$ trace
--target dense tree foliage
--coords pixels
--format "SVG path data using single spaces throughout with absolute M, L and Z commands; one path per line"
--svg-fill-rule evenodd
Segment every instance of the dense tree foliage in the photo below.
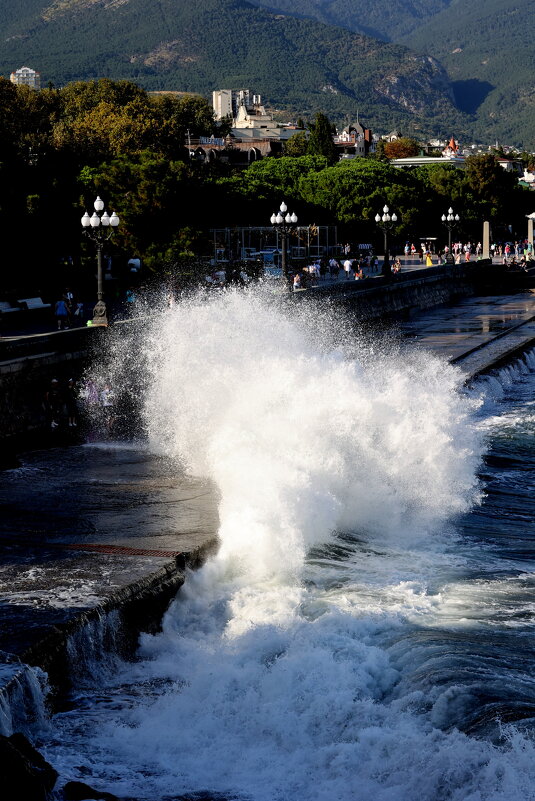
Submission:
M 388 159 L 405 158 L 419 155 L 421 149 L 417 141 L 411 138 L 405 137 L 400 137 L 391 142 L 385 142 L 383 149 L 383 153 Z
M 131 256 L 140 256 L 148 273 L 163 274 L 171 263 L 185 264 L 189 258 L 211 257 L 210 228 L 269 225 L 269 218 L 284 199 L 298 215 L 301 224 L 338 224 L 340 241 L 381 241 L 373 218 L 386 202 L 398 214 L 397 240 L 446 235 L 440 219 L 451 204 L 461 216 L 460 237 L 480 240 L 482 220 L 491 220 L 495 237 L 525 236 L 525 214 L 532 212 L 532 194 L 519 186 L 516 177 L 504 171 L 493 154 L 468 158 L 465 171 L 448 164 L 402 171 L 376 158 L 364 158 L 332 163 L 329 152 L 262 159 L 244 169 L 233 166 L 233 146 L 224 150 L 229 162 L 202 163 L 190 158 L 185 145 L 188 137 L 219 132 L 209 105 L 198 96 L 152 96 L 131 82 L 95 81 L 35 92 L 0 80 L 0 178 L 3 190 L 0 200 L 0 220 L 4 232 L 3 293 L 24 285 L 30 292 L 46 294 L 63 283 L 94 286 L 95 250 L 81 236 L 80 218 L 98 193 L 122 219 L 109 250 L 123 266 Z M 322 127 L 324 145 L 331 130 L 328 119 L 318 114 L 311 139 Z
M 285 142 L 284 149 L 285 155 L 296 157 L 305 155 L 308 150 L 308 144 L 307 137 L 304 131 L 300 131 L 292 136 Z

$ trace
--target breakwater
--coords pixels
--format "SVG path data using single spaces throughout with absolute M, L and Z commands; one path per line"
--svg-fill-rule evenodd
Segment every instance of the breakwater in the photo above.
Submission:
M 195 710 L 208 692 L 206 707 L 235 698 L 236 671 L 247 670 L 238 686 L 262 688 L 263 677 L 283 670 L 294 641 L 298 646 L 290 661 L 298 669 L 295 678 L 301 688 L 300 648 L 313 655 L 315 698 L 323 662 L 328 683 L 321 683 L 322 695 L 345 681 L 346 671 L 337 643 L 350 629 L 347 693 L 355 684 L 352 670 L 365 659 L 364 693 L 375 675 L 382 677 L 371 698 L 377 703 L 396 688 L 395 674 L 404 665 L 389 670 L 379 629 L 376 647 L 364 654 L 373 621 L 366 623 L 363 642 L 353 620 L 345 621 L 347 598 L 333 618 L 342 625 L 333 635 L 334 663 L 330 653 L 329 617 L 316 614 L 330 601 L 314 595 L 321 581 L 314 571 L 328 558 L 329 532 L 358 523 L 360 538 L 395 535 L 396 548 L 392 556 L 399 582 L 401 536 L 409 553 L 419 527 L 434 526 L 457 512 L 473 493 L 475 464 L 466 436 L 479 440 L 467 421 L 471 404 L 452 391 L 458 380 L 454 371 L 430 355 L 417 361 L 378 355 L 380 369 L 349 369 L 335 349 L 332 356 L 310 345 L 318 320 L 311 315 L 310 330 L 236 294 L 162 316 L 157 335 L 149 340 L 152 351 L 148 418 L 161 450 L 182 448 L 192 469 L 217 481 L 223 495 L 223 553 L 219 564 L 238 565 L 250 584 L 232 586 L 234 571 L 227 576 L 210 566 L 177 616 L 154 646 L 162 649 L 162 665 L 173 628 L 188 631 L 182 653 L 170 661 L 180 667 L 190 653 L 195 667 L 183 694 Z M 187 483 L 181 491 L 176 515 L 170 513 L 168 492 L 177 491 L 176 463 L 168 466 L 134 486 L 134 476 L 146 472 L 134 452 L 127 471 L 126 446 L 103 443 L 108 460 L 101 475 L 94 473 L 99 457 L 88 448 L 53 453 L 49 465 L 27 462 L 14 476 L 5 496 L 20 516 L 21 545 L 40 553 L 39 571 L 58 556 L 55 586 L 39 572 L 30 577 L 27 551 L 9 585 L 33 631 L 39 632 L 39 591 L 49 600 L 54 591 L 67 604 L 69 620 L 52 619 L 53 632 L 40 638 L 45 646 L 12 649 L 43 665 L 54 675 L 54 658 L 61 665 L 67 645 L 69 670 L 82 671 L 84 653 L 93 667 L 104 649 L 117 650 L 122 637 L 116 613 L 131 602 L 130 587 L 135 586 L 144 599 L 137 611 L 153 608 L 156 627 L 162 611 L 145 600 L 161 568 L 151 560 L 168 558 L 179 525 L 190 531 L 196 523 L 186 512 L 207 489 Z M 306 598 L 302 587 L 288 585 L 311 546 L 315 552 Z M 79 579 L 86 581 L 91 595 L 111 599 L 93 603 L 93 611 L 76 612 Z M 229 706 L 229 722 L 240 722 L 230 739 L 237 749 L 244 724 L 236 713 L 250 708 L 237 697 L 238 707 Z M 199 631 L 207 620 L 215 641 L 195 657 Z M 296 715 L 292 731 L 299 731 L 299 714 L 291 688 L 280 709 Z M 37 482 L 44 478 L 46 491 L 29 510 L 28 480 L 35 495 Z M 276 570 L 282 575 L 280 598 L 269 579 L 260 594 L 257 587 Z M 352 561 L 347 539 L 334 545 L 337 558 Z M 272 331 L 283 332 L 289 347 L 283 361 Z M 232 660 L 242 638 L 250 644 L 235 666 Z M 132 540 L 143 521 L 149 526 L 144 543 Z M 407 569 L 409 597 L 421 578 Z M 66 598 L 60 574 L 76 579 Z M 197 529 L 207 537 L 217 528 L 197 520 Z M 356 571 L 366 556 L 368 572 L 373 569 L 367 547 L 355 563 Z M 91 561 L 101 583 L 99 592 L 86 568 Z M 419 471 L 420 458 L 427 464 L 432 453 L 433 471 Z M 138 508 L 137 522 L 125 518 L 125 509 Z M 135 577 L 134 565 L 146 570 L 148 582 Z M 213 731 L 209 718 L 199 715 L 199 738 L 204 724 Z M 65 534 L 58 534 L 58 512 L 62 512 Z M 16 553 L 13 532 L 3 542 Z M 110 578 L 110 566 L 122 563 L 121 572 Z M 361 486 L 354 470 L 356 462 L 366 481 Z M 183 709 L 176 719 L 197 721 Z M 238 335 L 226 337 L 230 322 L 236 326 Z M 273 629 L 273 611 L 285 626 Z M 187 742 L 181 744 L 181 759 L 188 759 Z M 365 696 L 356 720 L 366 715 Z M 327 594 L 332 600 L 333 584 L 327 577 Z M 431 722 L 439 726 L 439 703 Z M 77 526 L 81 509 L 90 516 Z M 217 654 L 216 669 L 210 663 L 212 650 Z M 102 671 L 95 681 L 100 688 L 106 672 Z M 422 560 L 422 581 L 429 562 Z M 213 684 L 218 690 L 211 701 L 209 693 Z M 337 469 L 325 471 L 325 459 Z M 319 653 L 317 629 L 323 630 Z M 345 704 L 341 732 L 346 730 Z M 332 683 L 333 663 L 339 673 Z M 226 633 L 218 645 L 219 628 Z M 126 592 L 112 588 L 121 582 Z M 153 630 L 145 618 L 142 628 Z M 199 360 L 197 345 L 206 356 Z M 282 642 L 287 628 L 291 639 Z M 182 687 L 179 674 L 172 680 Z M 72 492 L 65 487 L 74 478 Z M 124 499 L 118 507 L 115 493 Z M 151 647 L 145 637 L 146 656 Z

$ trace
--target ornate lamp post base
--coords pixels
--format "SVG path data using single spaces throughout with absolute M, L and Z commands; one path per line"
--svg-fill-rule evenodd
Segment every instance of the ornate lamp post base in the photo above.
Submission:
M 102 300 L 98 300 L 93 310 L 92 326 L 108 326 L 108 321 L 106 303 Z

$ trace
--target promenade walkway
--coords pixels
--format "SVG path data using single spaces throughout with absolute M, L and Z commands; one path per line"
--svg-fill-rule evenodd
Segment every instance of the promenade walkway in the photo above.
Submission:
M 513 352 L 535 343 L 535 291 L 526 291 L 512 295 L 496 295 L 465 298 L 454 305 L 441 307 L 416 313 L 411 320 L 402 325 L 403 335 L 417 347 L 426 348 L 457 364 L 470 376 L 476 375 Z

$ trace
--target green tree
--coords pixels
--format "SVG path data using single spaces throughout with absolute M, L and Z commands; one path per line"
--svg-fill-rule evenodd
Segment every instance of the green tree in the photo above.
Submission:
M 421 151 L 420 146 L 416 140 L 408 137 L 401 137 L 391 142 L 385 142 L 383 149 L 384 154 L 388 159 L 405 158 L 419 155 Z
M 377 143 L 375 152 L 374 156 L 376 160 L 386 163 L 389 160 L 385 154 L 385 147 L 386 143 L 384 139 L 380 138 Z
M 302 131 L 295 134 L 286 141 L 284 147 L 284 155 L 292 157 L 298 157 L 306 155 L 308 151 L 308 143 L 306 134 Z
M 464 191 L 466 204 L 472 207 L 479 219 L 486 219 L 498 221 L 503 224 L 513 215 L 517 214 L 518 204 L 522 200 L 521 193 L 516 176 L 512 173 L 506 172 L 500 165 L 496 157 L 491 154 L 480 154 L 466 158 L 465 180 Z
M 159 262 L 168 258 L 170 251 L 175 252 L 184 244 L 178 230 L 191 226 L 192 222 L 202 218 L 197 197 L 200 182 L 196 180 L 188 164 L 180 161 L 170 162 L 164 156 L 147 151 L 143 151 L 134 156 L 122 155 L 93 169 L 84 168 L 79 175 L 84 197 L 81 203 L 89 207 L 96 192 L 106 199 L 108 207 L 117 211 L 122 219 L 115 238 L 116 245 L 126 253 L 143 253 L 147 266 L 156 269 Z
M 204 98 L 197 95 L 184 95 L 179 97 L 169 94 L 163 94 L 155 97 L 152 101 L 153 112 L 158 122 L 158 130 L 154 138 L 154 148 L 173 159 L 185 157 L 185 149 L 188 133 L 191 138 L 197 138 L 201 136 L 222 135 L 215 122 L 213 109 Z M 222 120 L 222 126 L 225 130 L 226 122 Z
M 338 160 L 338 153 L 333 140 L 332 126 L 327 116 L 320 112 L 316 114 L 315 122 L 310 126 L 311 132 L 308 142 L 307 152 L 311 155 L 319 155 L 324 156 L 327 160 L 328 164 L 335 164 Z
M 342 162 L 319 172 L 310 172 L 299 180 L 299 188 L 303 199 L 317 206 L 327 208 L 339 222 L 352 223 L 363 220 L 371 220 L 386 202 L 399 215 L 405 216 L 408 210 L 417 206 L 421 192 L 421 185 L 407 172 L 373 160 L 361 159 Z

